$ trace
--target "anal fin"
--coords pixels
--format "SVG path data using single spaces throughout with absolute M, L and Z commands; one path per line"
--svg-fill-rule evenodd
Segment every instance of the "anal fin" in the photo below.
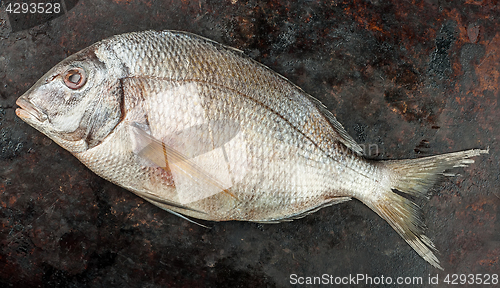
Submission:
M 276 219 L 271 219 L 263 221 L 255 221 L 253 222 L 264 223 L 274 223 L 287 222 L 299 219 L 318 211 L 319 210 L 326 207 L 345 202 L 351 200 L 351 197 L 335 197 L 330 201 L 311 208 L 305 211 L 302 211 L 298 213 L 290 215 L 284 218 Z

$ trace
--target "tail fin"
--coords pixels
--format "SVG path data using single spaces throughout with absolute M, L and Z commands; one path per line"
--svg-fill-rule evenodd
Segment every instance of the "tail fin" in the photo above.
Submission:
M 395 189 L 413 196 L 427 196 L 427 190 L 433 186 L 439 179 L 440 175 L 450 176 L 455 174 L 443 173 L 447 170 L 456 167 L 464 167 L 475 161 L 469 158 L 488 152 L 490 150 L 483 150 L 475 149 L 470 150 L 434 156 L 416 159 L 381 161 L 380 164 L 385 168 L 389 175 L 389 183 L 390 187 L 363 201 L 368 206 L 389 223 L 408 244 L 422 257 L 433 266 L 442 270 L 439 261 L 433 252 L 437 251 L 432 241 L 424 235 L 425 226 L 423 222 L 422 212 L 419 206 L 411 201 L 391 191 L 391 189 Z

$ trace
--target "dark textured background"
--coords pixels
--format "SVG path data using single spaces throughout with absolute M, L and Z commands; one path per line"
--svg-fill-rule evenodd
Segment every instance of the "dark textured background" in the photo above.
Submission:
M 440 281 L 450 273 L 499 273 L 500 241 L 500 184 L 498 164 L 500 66 L 500 10 L 498 1 L 380 1 L 200 1 L 66 0 L 64 12 L 51 18 L 43 15 L 8 15 L 3 7 L 0 12 L 0 286 L 33 287 L 287 287 L 291 273 L 307 276 L 319 276 L 324 273 L 340 276 L 362 273 L 372 276 L 422 276 L 426 284 L 428 275 L 439 273 Z M 146 29 L 167 29 L 186 30 L 243 50 L 251 57 L 280 73 L 326 104 L 358 142 L 373 147 L 370 156 L 376 159 L 412 158 L 472 148 L 490 148 L 490 154 L 476 158 L 476 163 L 460 171 L 460 176 L 445 179 L 434 189 L 429 202 L 422 201 L 429 236 L 437 245 L 444 272 L 435 269 L 423 260 L 379 217 L 357 200 L 324 209 L 303 219 L 288 223 L 268 225 L 241 222 L 205 223 L 213 229 L 202 228 L 159 209 L 93 174 L 70 154 L 14 116 L 15 100 L 49 69 L 67 56 L 99 40 L 115 34 Z

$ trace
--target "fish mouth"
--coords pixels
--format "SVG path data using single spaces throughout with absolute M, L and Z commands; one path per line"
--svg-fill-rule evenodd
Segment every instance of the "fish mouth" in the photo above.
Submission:
M 43 122 L 47 120 L 47 116 L 43 113 L 38 110 L 32 103 L 22 97 L 21 97 L 17 99 L 16 104 L 20 107 L 15 110 L 16 115 L 20 118 L 24 120 L 29 119 L 35 119 L 39 122 Z

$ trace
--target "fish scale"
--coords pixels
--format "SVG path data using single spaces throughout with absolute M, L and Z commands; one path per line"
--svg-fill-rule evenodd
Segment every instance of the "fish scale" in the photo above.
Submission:
M 271 157 L 282 156 L 280 157 L 285 158 L 289 152 L 282 150 L 273 153 L 277 155 L 270 155 L 274 147 L 274 142 L 267 141 L 270 145 L 262 145 L 258 146 L 259 150 L 254 151 L 255 155 L 250 157 L 258 162 L 253 165 L 247 165 L 254 171 L 259 171 L 263 169 L 269 171 L 270 174 L 277 175 L 273 178 L 278 180 L 269 183 L 263 189 L 274 190 L 278 189 L 280 193 L 283 191 L 289 191 L 289 187 L 286 186 L 289 181 L 285 181 L 285 179 L 290 179 L 291 175 L 298 174 L 291 170 L 290 175 L 279 175 L 284 171 L 287 166 L 293 169 L 294 166 L 287 162 L 283 164 L 284 167 L 277 167 L 274 166 L 268 167 L 262 165 L 269 164 L 266 160 L 264 164 L 260 163 L 261 159 L 267 159 Z M 164 127 L 170 123 L 176 123 L 183 126 L 175 128 L 182 129 L 195 124 L 194 122 L 186 125 L 184 121 L 192 119 L 192 117 L 188 117 L 188 119 L 183 120 L 171 118 L 178 116 L 182 118 L 187 114 L 186 110 L 182 110 L 182 104 L 178 104 L 180 100 L 182 102 L 186 99 L 179 99 L 177 100 L 171 100 L 169 104 L 175 106 L 174 110 L 180 110 L 181 112 L 175 115 L 171 115 L 160 117 L 161 111 L 151 110 L 154 107 L 150 106 L 146 106 L 146 114 L 154 116 L 149 118 L 149 123 L 151 127 Z M 165 84 L 161 85 L 156 82 L 156 88 L 152 88 L 149 82 L 153 80 L 148 80 L 146 84 L 138 85 L 139 86 L 144 87 L 145 90 L 150 91 L 154 94 L 158 93 L 158 91 L 165 91 L 169 90 L 167 82 L 161 82 Z M 243 100 L 246 100 L 246 105 L 242 103 L 242 107 L 236 110 L 254 110 L 251 108 L 244 108 L 253 103 L 243 98 Z M 260 119 L 246 119 L 249 124 L 247 129 L 251 129 L 252 123 L 256 123 Z M 209 103 L 214 106 L 220 106 L 215 99 L 210 99 Z M 310 181 L 309 187 L 305 188 L 309 190 L 314 183 L 324 183 L 319 181 Z M 260 118 L 263 113 L 250 113 L 250 114 Z M 307 186 L 301 183 L 293 183 L 293 178 L 292 180 L 293 186 Z M 231 108 L 238 107 L 237 101 L 233 101 Z M 231 111 L 222 111 L 218 114 L 224 114 L 229 115 Z M 152 96 L 143 93 L 143 98 L 151 98 Z M 162 103 L 158 101 L 152 101 L 159 104 L 155 107 L 162 107 Z M 261 175 L 255 178 L 258 179 L 266 179 Z M 212 90 L 207 88 L 203 90 L 207 93 Z M 216 111 L 216 109 L 207 108 L 208 111 Z M 270 133 L 267 131 L 260 131 L 260 133 Z M 159 128 L 153 129 L 153 136 L 156 136 L 154 130 Z M 317 175 L 317 173 L 309 173 L 312 175 Z M 227 97 L 219 97 L 221 100 Z M 270 128 L 275 125 L 274 121 Z M 324 171 L 324 168 L 321 168 L 320 171 Z M 269 127 L 262 127 L 266 129 L 269 129 Z M 205 93 L 200 92 L 202 96 Z M 160 119 L 160 123 L 156 121 Z M 264 138 L 262 142 L 266 142 Z M 275 173 L 271 172 L 274 170 L 276 171 Z M 328 179 L 331 177 L 326 177 L 324 178 Z M 253 154 L 251 151 L 249 155 Z M 228 107 L 230 106 L 226 105 L 224 106 Z
M 146 38 L 138 44 L 140 50 L 148 49 L 148 43 L 161 41 L 164 47 L 169 47 L 168 52 L 154 51 L 153 57 L 138 58 L 136 54 L 125 46 L 121 46 L 113 50 L 116 54 L 133 75 L 139 74 L 143 77 L 147 76 L 175 80 L 181 80 L 186 79 L 203 81 L 230 87 L 271 109 L 278 115 L 285 115 L 291 125 L 300 129 L 306 121 L 307 115 L 312 118 L 308 122 L 311 128 L 301 132 L 319 141 L 320 131 L 330 129 L 332 134 L 336 132 L 328 125 L 321 126 L 326 121 L 321 121 L 322 116 L 318 112 L 314 105 L 307 101 L 300 103 L 305 105 L 299 106 L 296 101 L 308 96 L 296 86 L 290 83 L 280 76 L 269 71 L 266 67 L 252 63 L 250 59 L 241 57 L 237 50 L 216 49 L 219 44 L 212 46 L 214 42 L 199 38 L 191 38 L 187 35 L 179 35 L 172 33 L 173 41 L 157 33 L 150 33 L 152 41 Z M 316 144 L 326 151 L 332 146 L 332 142 L 328 135 Z M 159 74 L 154 74 L 150 67 L 158 67 L 158 63 L 162 63 L 166 69 L 161 70 Z M 178 59 L 194 59 L 192 67 L 186 67 L 185 62 Z M 175 51 L 173 57 L 166 57 L 170 51 Z M 308 110 L 313 110 L 317 115 L 309 115 Z M 235 76 L 231 77 L 232 71 L 236 71 Z M 227 79 L 234 79 L 230 84 Z M 193 45 L 192 49 L 185 48 Z M 220 57 L 225 60 L 219 62 Z M 337 151 L 328 151 L 332 154 Z M 178 38 L 185 40 L 180 42 Z
M 355 198 L 361 201 L 388 222 L 403 239 L 424 259 L 437 268 L 441 268 L 432 242 L 425 234 L 420 208 L 404 196 L 425 197 L 429 188 L 452 168 L 465 166 L 474 162 L 470 158 L 489 151 L 476 149 L 416 159 L 375 161 L 365 159 L 361 148 L 327 109 L 320 102 L 280 75 L 247 57 L 240 51 L 192 34 L 175 31 L 145 31 L 114 36 L 97 43 L 67 58 L 50 70 L 16 102 L 21 107 L 15 111 L 19 117 L 69 151 L 96 174 L 131 191 L 163 209 L 189 220 L 186 216 L 213 221 L 237 220 L 271 223 L 298 219 L 325 207 Z

